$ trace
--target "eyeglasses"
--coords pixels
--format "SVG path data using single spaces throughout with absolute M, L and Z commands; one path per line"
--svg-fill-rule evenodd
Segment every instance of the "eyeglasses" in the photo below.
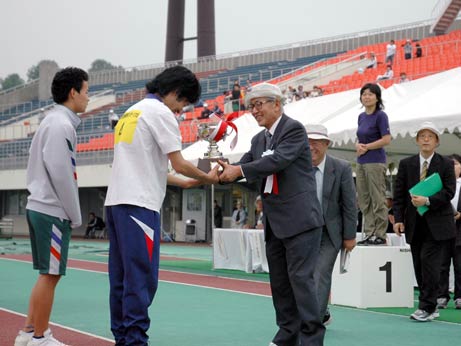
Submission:
M 263 104 L 270 102 L 274 102 L 276 100 L 270 99 L 268 99 L 264 101 L 255 101 L 254 104 L 249 104 L 247 107 L 247 109 L 251 112 L 255 107 L 258 111 L 259 110 L 262 108 Z

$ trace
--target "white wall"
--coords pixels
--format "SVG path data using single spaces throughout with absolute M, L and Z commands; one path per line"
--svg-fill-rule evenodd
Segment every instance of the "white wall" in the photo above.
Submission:
M 78 182 L 79 187 L 91 187 L 108 186 L 110 176 L 111 166 L 110 164 L 106 164 L 102 165 L 97 165 L 77 166 Z M 26 169 L 20 170 L 0 170 L 0 190 L 17 190 L 26 189 Z

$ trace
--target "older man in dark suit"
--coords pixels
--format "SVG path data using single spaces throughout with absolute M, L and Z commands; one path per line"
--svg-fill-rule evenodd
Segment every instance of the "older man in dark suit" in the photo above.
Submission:
M 336 158 L 327 154 L 330 141 L 326 127 L 319 124 L 311 124 L 306 127 L 317 185 L 317 196 L 321 204 L 325 225 L 323 229 L 319 257 L 315 273 L 315 278 L 317 285 L 321 316 L 325 326 L 331 322 L 331 317 L 328 307 L 328 302 L 330 293 L 333 268 L 339 251 L 343 248 L 347 251 L 352 251 L 356 244 L 357 213 L 356 202 L 356 192 L 350 163 L 344 160 Z
M 455 230 L 454 215 L 451 200 L 455 193 L 456 183 L 453 166 L 453 161 L 436 153 L 435 150 L 439 143 L 440 132 L 432 122 L 424 122 L 419 127 L 416 136 L 416 142 L 420 150 L 419 154 L 400 161 L 398 172 L 395 185 L 393 210 L 395 219 L 394 231 L 397 235 L 406 234 L 406 241 L 410 243 L 415 273 L 420 292 L 419 297 L 419 308 L 409 317 L 417 321 L 430 321 L 438 317 L 437 304 L 438 288 L 443 251 L 454 239 L 456 234 Z M 442 183 L 442 189 L 430 197 L 411 195 L 409 189 L 434 173 L 439 173 Z M 421 217 L 416 208 L 426 205 L 429 209 Z
M 264 213 L 263 219 L 273 301 L 276 312 L 276 321 L 279 328 L 270 345 L 283 346 L 312 346 L 323 345 L 323 341 L 325 330 L 320 317 L 314 273 L 319 251 L 323 221 L 319 202 L 316 197 L 316 185 L 306 132 L 302 124 L 290 118 L 283 113 L 282 94 L 278 87 L 267 83 L 262 83 L 253 87 L 245 99 L 246 108 L 251 112 L 259 125 L 266 128 L 253 137 L 250 150 L 242 157 L 239 163 L 232 165 L 221 162 L 224 170 L 220 176 L 221 182 L 231 182 L 244 177 L 250 182 L 260 182 Z

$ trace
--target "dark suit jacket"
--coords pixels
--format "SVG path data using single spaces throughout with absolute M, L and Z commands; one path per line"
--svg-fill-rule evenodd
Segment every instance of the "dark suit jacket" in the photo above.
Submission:
M 297 234 L 322 226 L 323 220 L 320 209 L 320 205 L 316 196 L 316 184 L 306 132 L 304 126 L 299 122 L 283 114 L 271 141 L 271 148 L 275 152 L 271 155 L 261 157 L 265 149 L 265 139 L 264 130 L 253 137 L 250 151 L 243 155 L 239 163 L 248 182 L 259 182 L 260 186 L 264 212 L 263 221 L 266 226 L 268 220 L 275 236 L 280 239 L 291 237 Z M 279 194 L 264 194 L 265 178 L 276 172 L 279 190 Z
M 458 219 L 456 222 L 456 246 L 461 246 L 461 219 Z M 457 205 L 457 211 L 461 211 L 461 191 L 460 192 Z M 461 188 L 459 189 L 461 190 Z
M 352 174 L 352 170 L 349 162 L 327 155 L 325 159 L 325 165 L 323 179 L 322 204 L 323 216 L 325 221 L 328 234 L 335 248 L 339 250 L 342 246 L 343 239 L 356 239 L 357 221 L 356 192 Z
M 452 160 L 435 153 L 428 168 L 427 177 L 436 172 L 440 175 L 443 186 L 441 191 L 429 197 L 430 204 L 429 209 L 423 216 L 426 219 L 429 230 L 435 240 L 447 240 L 455 237 L 455 228 L 453 208 L 450 202 L 455 193 L 456 183 Z M 403 222 L 405 226 L 406 241 L 411 244 L 415 230 L 417 214 L 417 210 L 412 204 L 409 189 L 419 182 L 420 172 L 420 160 L 419 154 L 402 160 L 400 162 L 395 185 L 393 209 L 396 223 Z

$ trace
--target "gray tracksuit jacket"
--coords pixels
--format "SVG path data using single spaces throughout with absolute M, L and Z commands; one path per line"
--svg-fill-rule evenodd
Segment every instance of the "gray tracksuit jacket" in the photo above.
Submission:
M 70 220 L 72 229 L 80 226 L 82 222 L 78 192 L 76 166 L 76 148 L 77 140 L 76 129 L 82 121 L 75 113 L 63 105 L 56 105 L 52 111 L 47 115 L 40 125 L 33 138 L 30 149 L 30 153 L 27 170 L 27 187 L 30 193 L 28 198 L 27 209 L 64 219 Z

